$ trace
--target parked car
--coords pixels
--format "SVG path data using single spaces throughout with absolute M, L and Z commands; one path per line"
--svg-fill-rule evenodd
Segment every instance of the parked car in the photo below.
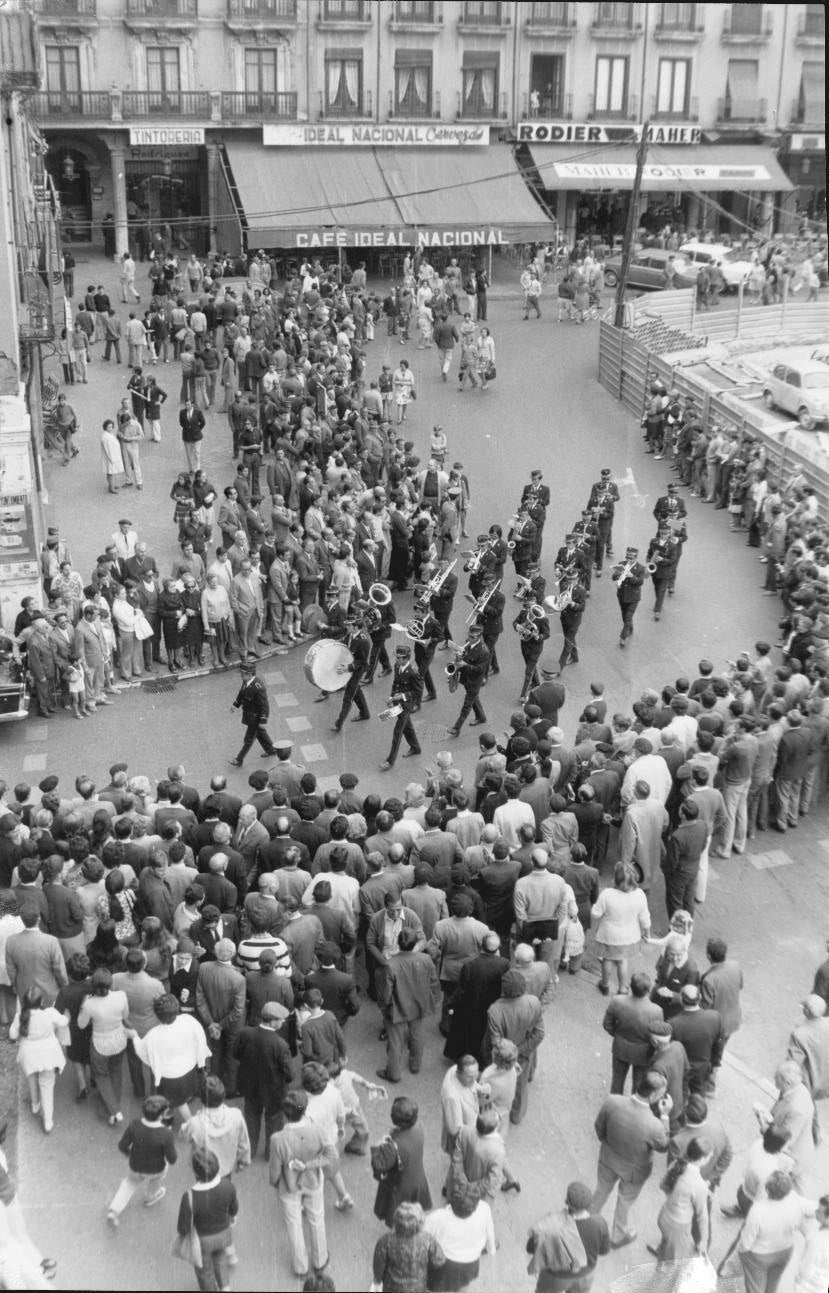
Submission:
M 821 354 L 815 351 L 808 361 L 776 364 L 765 381 L 763 393 L 764 402 L 769 409 L 778 408 L 796 417 L 803 430 L 812 430 L 816 423 L 829 421 L 829 361 Z
M 674 282 L 676 288 L 695 287 L 697 270 L 679 255 L 660 249 L 646 249 L 632 255 L 627 284 L 631 287 L 649 289 L 663 289 L 665 285 L 663 274 L 668 258 L 673 254 L 676 271 Z M 621 273 L 622 256 L 612 256 L 605 261 L 605 285 L 611 288 L 617 286 Z
M 691 264 L 699 266 L 704 264 L 709 265 L 719 262 L 721 267 L 727 290 L 737 290 L 739 284 L 745 282 L 751 270 L 751 263 L 743 258 L 730 247 L 724 244 L 697 242 L 686 242 L 680 246 L 678 255 L 684 258 Z
M 25 671 L 14 643 L 6 634 L 0 632 L 0 724 L 27 718 L 29 703 L 29 695 L 26 683 Z

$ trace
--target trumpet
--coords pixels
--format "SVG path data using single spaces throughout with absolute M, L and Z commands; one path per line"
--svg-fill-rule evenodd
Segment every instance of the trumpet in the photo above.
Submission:
M 501 580 L 498 580 L 475 601 L 474 601 L 472 609 L 464 621 L 467 625 L 471 623 L 484 612 L 489 602 L 495 593 L 500 588 Z

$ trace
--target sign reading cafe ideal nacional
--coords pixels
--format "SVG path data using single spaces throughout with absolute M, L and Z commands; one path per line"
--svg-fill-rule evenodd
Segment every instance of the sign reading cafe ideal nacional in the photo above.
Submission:
M 614 125 L 565 121 L 532 120 L 518 123 L 516 129 L 517 140 L 521 142 L 538 143 L 571 143 L 604 144 L 626 142 L 634 143 L 640 140 L 643 126 L 636 124 Z M 688 145 L 701 143 L 701 131 L 697 126 L 652 124 L 648 131 L 648 142 L 655 144 Z
M 510 240 L 500 227 L 484 227 L 444 229 L 405 227 L 367 230 L 334 228 L 312 229 L 294 234 L 294 243 L 298 248 L 379 247 L 406 247 L 491 246 L 508 245 Z
M 387 146 L 454 147 L 487 146 L 489 142 L 489 126 L 474 124 L 375 124 L 321 123 L 312 125 L 298 124 L 274 124 L 264 123 L 262 130 L 263 145 L 270 146 L 309 147 L 320 146 Z

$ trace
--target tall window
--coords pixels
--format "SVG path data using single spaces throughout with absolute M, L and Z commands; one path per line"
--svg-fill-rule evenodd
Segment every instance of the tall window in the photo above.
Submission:
M 563 55 L 534 54 L 531 58 L 530 79 L 530 103 L 531 115 L 546 117 L 558 117 L 563 112 L 565 59 Z
M 625 112 L 627 103 L 628 57 L 600 56 L 596 60 L 596 69 L 594 107 L 596 113 L 616 113 L 621 114 Z
M 800 89 L 798 101 L 798 121 L 812 124 L 825 122 L 825 62 L 803 61 Z
M 733 34 L 752 35 L 759 35 L 762 31 L 764 4 L 756 3 L 733 3 L 731 7 L 731 30 Z
M 252 110 L 257 110 L 267 95 L 272 103 L 277 89 L 276 50 L 245 48 L 245 85 L 246 105 Z
M 825 37 L 825 12 L 824 5 L 810 3 L 805 6 L 806 11 L 803 17 L 803 32 L 807 35 Z
M 465 22 L 470 23 L 498 24 L 500 20 L 500 13 L 501 5 L 495 0 L 467 0 L 464 4 L 463 17 Z
M 683 116 L 687 113 L 690 70 L 689 60 L 679 59 L 659 59 L 657 109 L 658 114 Z
M 432 0 L 397 0 L 395 15 L 396 20 L 400 22 L 417 23 L 434 23 L 435 6 Z
M 615 27 L 628 28 L 632 26 L 633 18 L 633 3 L 608 3 L 602 2 L 597 5 L 596 25 L 602 27 Z
M 432 87 L 432 70 L 431 55 L 422 51 L 398 51 L 396 55 L 395 74 L 395 111 L 398 116 L 421 116 L 428 115 L 431 109 Z
M 75 107 L 80 108 L 80 76 L 79 51 L 78 47 L 62 46 L 46 46 L 45 55 L 47 91 Z
M 661 27 L 677 30 L 692 30 L 694 26 L 696 5 L 692 3 L 663 3 L 661 7 L 660 22 Z
M 326 113 L 330 115 L 348 115 L 359 111 L 362 100 L 362 52 L 357 50 L 327 53 L 325 63 L 325 93 Z
M 146 51 L 148 89 L 153 97 L 150 102 L 152 106 L 163 106 L 163 96 L 180 93 L 180 79 L 179 50 L 174 47 L 160 46 L 162 47 L 148 47 Z
M 362 20 L 364 16 L 363 9 L 363 0 L 325 0 L 325 18 L 329 20 L 343 19 Z
M 466 52 L 463 57 L 463 65 L 462 112 L 464 116 L 493 115 L 496 111 L 498 88 L 498 60 L 497 55 Z
M 759 64 L 757 60 L 729 60 L 725 100 L 725 120 L 755 120 L 759 109 L 758 89 L 759 71 Z
M 535 23 L 547 23 L 554 25 L 566 26 L 568 22 L 568 4 L 552 2 L 533 2 L 531 19 Z

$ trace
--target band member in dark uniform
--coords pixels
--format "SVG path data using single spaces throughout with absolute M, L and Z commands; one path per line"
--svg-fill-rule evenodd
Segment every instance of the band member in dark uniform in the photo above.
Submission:
M 491 570 L 496 580 L 503 578 L 505 565 L 508 554 L 507 542 L 503 537 L 503 531 L 501 526 L 496 523 L 489 527 L 488 536 L 491 544 L 491 548 L 486 563 Z
M 536 533 L 532 549 L 532 559 L 537 562 L 540 558 L 543 536 L 543 530 L 550 501 L 550 491 L 548 486 L 541 484 L 543 472 L 539 469 L 531 471 L 531 483 L 524 487 L 521 498 L 522 505 L 526 507 L 529 515 L 536 527 Z
M 618 487 L 611 479 L 611 470 L 606 468 L 601 470 L 600 480 L 592 485 L 588 503 L 590 510 L 599 506 L 600 510 L 597 520 L 599 535 L 599 541 L 597 547 L 595 568 L 597 575 L 601 575 L 604 554 L 613 557 L 612 542 L 612 531 L 616 504 L 620 499 Z
M 464 570 L 469 573 L 469 594 L 476 599 L 481 596 L 487 574 L 492 568 L 492 556 L 490 535 L 477 535 L 476 547 L 471 553 L 468 560 L 464 565 Z
M 570 604 L 560 612 L 560 619 L 563 636 L 563 644 L 559 662 L 559 673 L 569 663 L 578 663 L 579 657 L 576 640 L 581 623 L 586 603 L 586 595 L 582 584 L 576 584 L 572 589 L 570 595 Z
M 662 612 L 666 592 L 673 588 L 676 575 L 676 566 L 679 554 L 679 545 L 672 535 L 670 525 L 665 521 L 659 525 L 657 536 L 650 542 L 647 553 L 647 561 L 656 567 L 651 573 L 655 593 L 654 620 L 659 620 Z
M 580 520 L 573 525 L 573 532 L 577 545 L 585 557 L 583 582 L 586 593 L 589 595 L 599 540 L 598 526 L 593 517 L 591 510 L 587 508 L 582 511 Z
M 674 482 L 668 482 L 667 487 L 667 494 L 658 498 L 652 514 L 659 523 L 666 521 L 671 523 L 687 518 L 687 509 L 684 501 L 677 493 L 678 485 Z
M 411 648 L 406 645 L 399 645 L 395 650 L 395 662 L 392 689 L 391 704 L 400 704 L 403 710 L 396 718 L 389 755 L 381 765 L 381 770 L 387 770 L 394 766 L 402 739 L 404 736 L 409 747 L 403 758 L 420 754 L 421 750 L 413 724 L 411 715 L 419 709 L 422 687 L 422 680 L 418 671 L 411 662 Z
M 519 508 L 515 523 L 510 529 L 507 541 L 515 544 L 512 555 L 516 576 L 525 576 L 529 565 L 532 561 L 533 548 L 536 537 L 536 527 L 529 516 L 526 506 L 522 503 Z
M 440 624 L 427 605 L 421 615 L 421 606 L 415 602 L 415 617 L 422 620 L 422 636 L 414 645 L 415 662 L 420 676 L 427 701 L 433 701 L 437 699 L 431 667 L 437 645 L 441 641 L 443 632 Z
M 489 668 L 489 653 L 483 641 L 481 626 L 473 623 L 469 629 L 469 635 L 457 662 L 457 674 L 459 685 L 464 688 L 464 700 L 457 720 L 453 727 L 449 729 L 449 735 L 457 737 L 469 713 L 474 709 L 475 718 L 471 726 L 483 725 L 487 720 L 479 696 Z
M 241 709 L 245 733 L 241 748 L 236 758 L 229 760 L 233 766 L 241 767 L 246 755 L 256 739 L 266 754 L 275 756 L 277 752 L 265 725 L 269 717 L 269 703 L 266 686 L 257 675 L 255 665 L 249 662 L 243 662 L 240 666 L 242 677 L 242 685 L 231 708 Z
M 336 599 L 329 603 L 324 613 L 320 610 L 323 620 L 320 629 L 320 637 L 329 638 L 336 641 L 341 641 L 345 638 L 346 630 L 346 612 Z M 319 694 L 314 699 L 314 703 L 320 703 L 326 700 L 331 693 L 321 689 Z
M 340 666 L 349 676 L 344 694 L 340 713 L 331 730 L 336 732 L 340 731 L 353 703 L 357 705 L 358 715 L 353 721 L 366 721 L 371 717 L 361 684 L 366 671 L 371 650 L 371 641 L 362 628 L 362 623 L 356 612 L 350 610 L 346 616 L 346 632 L 343 644 L 352 652 L 353 661 L 350 665 Z
M 556 573 L 558 578 L 564 577 L 569 578 L 578 573 L 579 581 L 586 584 L 588 558 L 586 552 L 578 543 L 576 533 L 570 532 L 565 537 L 565 544 L 558 549 L 555 562 Z
M 476 622 L 482 626 L 484 644 L 490 653 L 489 673 L 498 674 L 500 670 L 496 654 L 497 641 L 503 630 L 503 615 L 506 599 L 500 588 L 495 589 L 496 581 L 492 572 L 487 572 L 484 594 L 489 594 L 486 599 L 486 604 L 478 614 Z
M 513 627 L 519 634 L 525 669 L 520 698 L 521 702 L 526 702 L 531 687 L 539 686 L 538 662 L 550 633 L 549 621 L 542 607 L 535 602 L 524 606 L 513 623 Z
M 540 566 L 536 563 L 532 563 L 528 566 L 526 574 L 523 578 L 525 582 L 520 584 L 516 596 L 528 603 L 534 601 L 541 605 L 546 594 L 547 582 L 540 572 Z
M 622 649 L 633 632 L 633 619 L 641 598 L 642 588 L 647 572 L 645 568 L 638 560 L 638 549 L 634 547 L 627 547 L 624 561 L 613 568 L 612 579 L 617 582 L 617 596 L 622 616 L 622 627 L 619 644 Z
M 369 609 L 378 613 L 370 615 L 369 635 L 371 644 L 371 651 L 363 687 L 372 684 L 378 663 L 381 667 L 381 676 L 388 676 L 392 670 L 386 644 L 391 635 L 392 625 L 396 620 L 396 613 L 391 597 L 383 604 L 371 603 Z M 377 614 L 381 617 L 378 623 Z
M 447 649 L 451 641 L 449 622 L 458 586 L 458 576 L 451 570 L 444 579 L 440 588 L 430 597 L 430 607 L 441 628 L 442 640 L 440 649 Z M 440 559 L 437 565 L 437 576 L 443 574 L 448 568 L 451 563 L 446 559 Z
M 668 400 L 663 383 L 657 380 L 651 383 L 649 397 L 642 423 L 645 430 L 645 437 L 647 444 L 646 452 L 655 454 L 657 458 L 663 457 L 663 447 L 665 415 L 668 404 Z

